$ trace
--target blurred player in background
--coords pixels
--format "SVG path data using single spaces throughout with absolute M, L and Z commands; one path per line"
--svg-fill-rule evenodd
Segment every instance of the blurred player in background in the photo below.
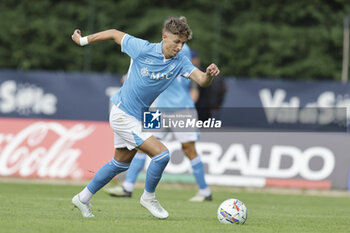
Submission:
M 142 113 L 144 108 L 148 108 L 155 99 L 180 75 L 195 81 L 201 86 L 209 86 L 213 78 L 221 73 L 215 63 L 208 66 L 205 73 L 196 68 L 187 57 L 179 53 L 185 42 L 191 38 L 192 34 L 185 17 L 169 17 L 164 23 L 162 34 L 162 41 L 158 43 L 153 43 L 137 38 L 115 29 L 107 30 L 83 37 L 78 29 L 73 32 L 72 39 L 75 43 L 82 46 L 99 41 L 111 40 L 120 45 L 123 52 L 130 56 L 131 62 L 124 85 L 110 100 L 114 103 L 110 113 L 110 125 L 114 132 L 114 141 L 115 153 L 114 158 L 99 169 L 89 184 L 79 193 L 72 198 L 73 205 L 79 209 L 84 217 L 94 217 L 90 208 L 90 200 L 92 196 L 118 174 L 128 169 L 132 160 L 138 148 L 152 158 L 147 171 L 144 191 L 140 199 L 140 204 L 144 207 L 154 216 L 161 219 L 167 218 L 169 214 L 160 204 L 156 198 L 155 191 L 164 170 L 169 160 L 169 152 L 165 145 L 155 138 L 151 133 L 142 131 Z
M 199 86 L 198 93 L 198 98 L 196 102 L 195 101 L 196 108 L 198 112 L 198 119 L 204 121 L 205 121 L 209 118 L 220 118 L 219 113 L 225 97 L 226 89 L 226 85 L 223 78 L 215 78 L 209 87 L 205 88 Z M 197 68 L 201 69 L 200 62 L 200 58 L 197 51 L 191 49 L 192 62 Z
M 195 117 L 197 113 L 195 109 L 194 99 L 198 98 L 198 89 L 196 84 L 192 83 L 192 86 L 190 80 L 178 76 L 174 82 L 163 92 L 158 97 L 155 105 L 157 109 L 165 109 L 168 111 L 178 111 L 182 109 L 190 109 L 195 111 Z M 195 148 L 195 143 L 199 138 L 199 132 L 177 132 L 176 129 L 169 129 L 177 141 L 181 142 L 182 149 L 184 153 L 190 161 L 194 177 L 199 188 L 197 195 L 190 199 L 190 201 L 197 202 L 208 201 L 212 200 L 211 192 L 205 180 L 204 166 Z M 121 186 L 110 187 L 106 187 L 105 190 L 108 194 L 118 197 L 131 197 L 137 177 L 139 173 L 145 165 L 146 154 L 139 150 L 132 161 L 123 183 Z M 191 52 L 186 43 L 180 52 L 191 60 Z M 159 132 L 159 131 L 152 134 L 160 140 L 165 140 L 167 132 Z

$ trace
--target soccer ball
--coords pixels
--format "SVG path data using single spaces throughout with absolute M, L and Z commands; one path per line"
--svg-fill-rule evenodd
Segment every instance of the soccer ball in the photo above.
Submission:
M 244 224 L 247 218 L 247 209 L 244 203 L 237 199 L 228 199 L 221 203 L 221 204 L 218 209 L 217 213 L 217 217 L 219 221 L 223 224 Z

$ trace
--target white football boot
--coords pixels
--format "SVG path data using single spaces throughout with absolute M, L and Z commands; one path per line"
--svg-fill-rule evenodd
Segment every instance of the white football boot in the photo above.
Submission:
M 94 217 L 95 217 L 92 213 L 91 208 L 90 210 L 91 204 L 89 203 L 85 204 L 80 201 L 78 194 L 74 196 L 72 200 L 72 204 L 81 211 L 82 216 L 87 218 Z
M 155 199 L 146 200 L 141 196 L 140 200 L 140 204 L 145 208 L 155 217 L 161 219 L 166 219 L 169 215 L 169 213 L 161 206 L 159 202 Z

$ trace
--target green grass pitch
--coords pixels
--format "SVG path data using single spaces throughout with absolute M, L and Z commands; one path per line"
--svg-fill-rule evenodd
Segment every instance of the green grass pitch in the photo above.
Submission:
M 256 233 L 287 232 L 313 232 L 317 233 L 324 232 L 350 232 L 350 195 L 339 197 L 268 193 L 264 192 L 260 193 L 258 188 L 255 192 L 244 189 L 234 189 L 218 187 L 212 187 L 214 201 L 205 203 L 191 203 L 187 200 L 197 192 L 194 186 L 183 188 L 178 185 L 160 184 L 157 191 L 157 198 L 168 211 L 171 216 L 165 220 L 159 220 L 151 216 L 146 209 L 142 208 L 139 203 L 139 198 L 142 192 L 142 188 L 136 188 L 132 198 L 125 199 L 110 197 L 102 191 L 98 192 L 92 200 L 92 210 L 96 217 L 92 219 L 86 219 L 82 218 L 79 211 L 72 206 L 71 198 L 84 187 L 80 185 L 27 184 L 0 182 L 0 233 L 7 233 L 18 232 L 33 233 L 43 232 L 48 233 L 66 233 L 70 232 L 79 233 L 93 232 L 97 233 L 120 232 L 149 232 L 153 233 L 174 232 L 198 232 L 203 233 L 208 232 L 212 233 L 221 232 L 252 232 Z M 244 202 L 248 209 L 248 218 L 245 225 L 224 225 L 219 223 L 216 216 L 217 209 L 221 202 L 230 198 L 237 198 Z

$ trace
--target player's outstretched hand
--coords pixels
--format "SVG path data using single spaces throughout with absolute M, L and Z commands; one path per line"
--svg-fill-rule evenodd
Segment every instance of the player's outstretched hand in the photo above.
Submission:
M 216 66 L 218 65 L 216 65 L 212 63 L 212 64 L 208 66 L 206 70 L 206 74 L 213 77 L 216 76 L 218 76 L 220 73 L 220 71 L 218 67 Z
M 74 31 L 71 37 L 72 37 L 72 39 L 76 44 L 80 45 L 81 31 L 78 29 L 74 30 Z

